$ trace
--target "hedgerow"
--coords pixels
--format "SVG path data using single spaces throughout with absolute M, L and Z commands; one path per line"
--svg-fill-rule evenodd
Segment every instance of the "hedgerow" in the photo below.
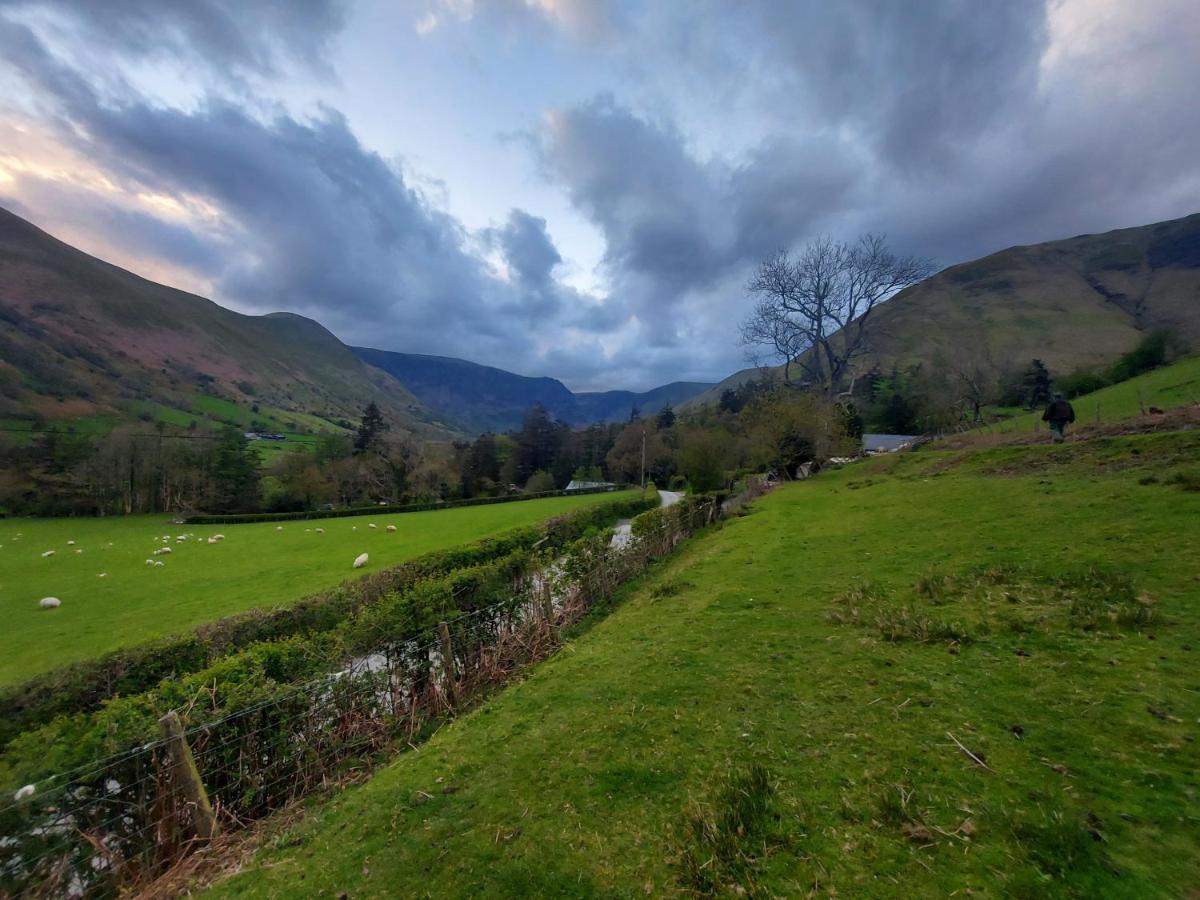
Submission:
M 224 656 L 252 644 L 328 632 L 357 611 L 393 593 L 402 592 L 425 580 L 536 548 L 562 547 L 593 528 L 642 512 L 658 501 L 655 495 L 614 500 L 459 547 L 436 551 L 317 593 L 284 608 L 254 611 L 218 620 L 188 633 L 113 652 L 97 659 L 60 668 L 0 692 L 0 747 L 4 747 L 19 734 L 41 726 L 58 716 L 97 710 L 106 699 L 144 693 L 165 680 L 206 669 Z

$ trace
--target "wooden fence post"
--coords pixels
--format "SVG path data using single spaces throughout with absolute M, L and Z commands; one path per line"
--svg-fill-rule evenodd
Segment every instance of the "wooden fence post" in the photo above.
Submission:
M 203 783 L 200 778 L 192 753 L 184 735 L 182 724 L 176 712 L 170 711 L 160 719 L 160 728 L 171 763 L 170 781 L 174 792 L 181 795 L 190 808 L 193 828 L 197 837 L 209 841 L 218 834 L 219 826 Z
M 552 596 L 552 588 L 547 574 L 543 573 L 543 578 L 541 588 L 541 614 L 546 624 L 552 629 L 554 629 L 554 612 Z
M 451 706 L 457 705 L 457 689 L 453 648 L 447 623 L 443 621 L 438 624 L 438 630 L 440 642 L 440 649 L 445 690 Z

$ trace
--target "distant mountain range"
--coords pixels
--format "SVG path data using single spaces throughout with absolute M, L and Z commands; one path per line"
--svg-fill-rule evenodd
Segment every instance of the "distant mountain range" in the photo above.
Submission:
M 687 408 L 717 400 L 722 390 L 755 376 L 758 370 L 742 370 L 717 385 L 679 381 L 645 392 L 620 391 L 573 393 L 556 379 L 523 376 L 458 359 L 349 347 L 316 322 L 287 312 L 247 317 L 204 298 L 154 283 L 73 248 L 0 208 L 0 429 L 41 421 L 84 423 L 101 430 L 129 421 L 209 428 L 222 423 L 263 431 L 317 431 L 356 421 L 364 404 L 374 400 L 399 430 L 419 437 L 444 438 L 518 427 L 526 409 L 537 403 L 570 425 L 627 420 L 634 408 L 652 414 L 668 404 Z M 948 268 L 878 308 L 872 350 L 857 362 L 857 371 L 940 364 L 968 353 L 1020 365 L 1037 356 L 1058 373 L 1109 363 L 1156 329 L 1166 329 L 1193 349 L 1200 345 L 1200 217 L 1200 213 L 1179 220 L 1015 248 Z
M 634 407 L 650 413 L 706 390 L 711 384 L 674 383 L 645 393 L 622 391 L 574 394 L 556 379 L 524 377 L 462 360 L 349 348 L 316 321 L 286 312 L 248 317 L 204 298 L 149 281 L 67 245 L 11 212 L 0 209 L 0 427 L 62 422 L 100 431 L 128 422 L 209 428 L 223 423 L 263 431 L 320 431 L 355 422 L 367 402 L 375 401 L 396 429 L 423 438 L 440 438 L 518 427 L 526 409 L 539 402 L 557 417 L 574 425 L 626 419 Z
M 529 377 L 459 359 L 353 347 L 359 358 L 396 378 L 426 407 L 448 423 L 470 432 L 501 431 L 519 427 L 525 412 L 538 403 L 561 421 L 574 425 L 628 420 L 635 409 L 643 413 L 655 413 L 668 405 L 677 406 L 713 387 L 713 383 L 675 382 L 645 392 L 615 391 L 573 393 L 559 380 L 548 377 Z
M 325 328 L 310 319 L 288 313 L 253 316 L 239 314 L 198 296 L 157 284 L 70 247 L 10 212 L 0 209 L 0 420 L 88 421 L 99 429 L 128 420 L 209 426 L 223 421 L 248 426 L 255 418 L 272 430 L 312 430 L 337 421 L 354 421 L 366 403 L 374 400 L 395 425 L 413 433 L 434 436 L 446 432 L 396 379 L 366 364 Z
M 1042 359 L 1056 375 L 1109 363 L 1138 344 L 1150 332 L 1164 328 L 1193 349 L 1200 347 L 1200 214 L 1165 222 L 1013 248 L 948 268 L 891 299 L 876 310 L 873 346 L 855 365 L 856 372 L 950 361 L 965 354 L 1024 365 L 1034 358 Z M 724 390 L 757 376 L 759 369 L 743 369 L 687 403 L 688 407 L 716 401 Z

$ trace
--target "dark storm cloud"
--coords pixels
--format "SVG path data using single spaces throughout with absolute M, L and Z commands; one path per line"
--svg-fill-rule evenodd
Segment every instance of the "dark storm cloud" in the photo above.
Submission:
M 880 158 L 903 170 L 952 163 L 957 149 L 971 142 L 1026 104 L 1036 88 L 1039 62 L 1046 40 L 1046 0 L 1008 0 L 998 3 L 975 3 L 947 0 L 912 3 L 878 0 L 833 4 L 796 4 L 767 0 L 753 0 L 745 7 L 761 26 L 763 64 L 777 74 L 781 90 L 813 108 L 822 123 L 848 124 L 876 149 Z
M 215 203 L 226 221 L 220 247 L 208 254 L 196 245 L 187 249 L 198 268 L 216 284 L 220 294 L 258 312 L 286 308 L 318 318 L 346 340 L 407 349 L 465 354 L 484 361 L 514 365 L 533 350 L 527 320 L 537 318 L 546 325 L 566 302 L 577 308 L 584 298 L 555 284 L 550 271 L 561 259 L 547 235 L 544 221 L 518 210 L 494 236 L 517 277 L 510 286 L 486 275 L 482 261 L 467 250 L 467 235 L 455 219 L 431 207 L 394 167 L 362 146 L 339 113 L 327 109 L 306 122 L 282 113 L 264 121 L 229 101 L 210 99 L 189 113 L 150 104 L 131 94 L 119 106 L 102 102 L 85 80 L 55 57 L 27 27 L 0 22 L 0 46 L 6 59 L 59 104 L 63 119 L 60 134 L 113 176 L 166 193 L 185 192 Z M 182 246 L 167 255 L 180 260 Z
M 552 285 L 552 270 L 563 261 L 548 233 L 546 220 L 519 209 L 513 209 L 506 224 L 500 228 L 491 230 L 488 235 L 498 246 L 508 266 L 519 282 L 530 287 L 542 289 Z
M 679 337 L 678 320 L 691 293 L 728 289 L 731 276 L 737 281 L 752 261 L 811 232 L 854 186 L 858 177 L 847 161 L 849 151 L 826 139 L 802 141 L 784 137 L 767 140 L 736 166 L 722 160 L 700 161 L 673 126 L 639 117 L 607 95 L 553 115 L 537 140 L 537 152 L 546 175 L 565 186 L 574 204 L 602 229 L 606 243 L 605 262 L 614 284 L 614 294 L 632 306 L 639 319 L 654 326 L 646 339 L 660 346 L 673 346 Z
M 338 110 L 322 109 L 304 119 L 266 104 L 251 90 L 292 65 L 320 65 L 344 18 L 337 2 L 198 0 L 84 2 L 0 0 L 0 63 L 17 69 L 47 103 L 43 124 L 123 186 L 204 198 L 220 210 L 220 220 L 192 231 L 138 212 L 119 222 L 101 199 L 46 185 L 23 199 L 74 210 L 77 219 L 120 234 L 130 248 L 203 273 L 224 298 L 258 310 L 289 308 L 318 317 L 346 340 L 464 356 L 528 373 L 554 374 L 575 385 L 644 387 L 678 378 L 719 377 L 742 363 L 734 326 L 745 309 L 744 280 L 759 258 L 825 233 L 844 239 L 869 230 L 886 232 L 897 251 L 926 254 L 945 265 L 1010 246 L 1195 212 L 1200 186 L 1200 108 L 1194 102 L 1200 32 L 1187 0 L 1157 0 L 1133 13 L 1115 5 L 1106 24 L 1056 38 L 1052 14 L 1081 3 L 860 0 L 838 3 L 773 0 L 648 4 L 618 0 L 431 4 L 443 27 L 479 28 L 479 47 L 544 48 L 546 39 L 570 41 L 623 93 L 557 101 L 530 142 L 541 171 L 603 235 L 607 297 L 589 296 L 564 285 L 572 249 L 551 239 L 556 225 L 520 208 L 477 234 L 435 206 L 400 168 L 362 145 Z M 185 111 L 150 101 L 124 80 L 121 59 L 155 63 L 178 57 L 197 67 L 211 96 Z M 508 278 L 495 278 L 478 248 L 503 259 Z M 480 51 L 479 67 L 506 65 Z

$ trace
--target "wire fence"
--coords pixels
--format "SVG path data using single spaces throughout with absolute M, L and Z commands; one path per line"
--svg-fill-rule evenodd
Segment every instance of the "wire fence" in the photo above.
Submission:
M 581 539 L 566 554 L 539 569 L 521 575 L 498 601 L 445 621 L 413 638 L 386 640 L 342 668 L 172 736 L 164 718 L 164 737 L 21 789 L 0 807 L 0 896 L 109 896 L 149 883 L 175 865 L 216 830 L 235 831 L 357 770 L 376 764 L 421 736 L 435 723 L 495 689 L 521 669 L 556 652 L 563 631 L 609 600 L 617 589 L 696 530 L 735 510 L 747 498 L 695 497 L 635 519 L 629 541 L 612 540 L 608 534 Z M 179 710 L 189 720 L 193 710 Z

